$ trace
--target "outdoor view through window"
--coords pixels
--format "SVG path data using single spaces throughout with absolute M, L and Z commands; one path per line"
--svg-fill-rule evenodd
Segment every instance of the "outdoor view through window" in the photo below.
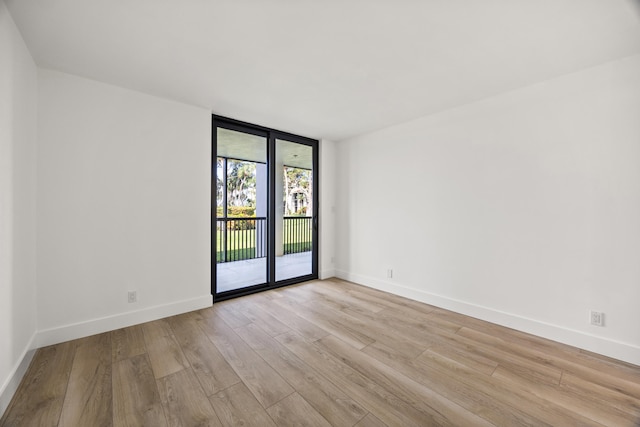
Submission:
M 217 128 L 216 188 L 216 242 L 217 292 L 219 293 L 267 283 L 267 258 L 269 250 L 268 233 L 269 221 L 273 221 L 275 229 L 275 281 L 311 274 L 312 267 L 311 252 L 313 248 L 313 198 L 312 147 L 283 140 L 276 140 L 275 161 L 276 172 L 275 183 L 275 218 L 270 219 L 268 213 L 268 195 L 267 137 L 221 128 Z

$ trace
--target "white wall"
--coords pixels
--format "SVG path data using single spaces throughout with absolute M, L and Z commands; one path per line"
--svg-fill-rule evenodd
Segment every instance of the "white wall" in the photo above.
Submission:
M 39 70 L 38 229 L 38 345 L 53 343 L 210 305 L 210 214 L 211 116 L 209 111 L 54 71 Z M 133 304 L 127 302 L 127 290 L 137 290 L 138 302 Z
M 319 240 L 320 244 L 319 253 L 319 278 L 324 279 L 335 276 L 335 259 L 336 255 L 335 238 L 335 227 L 337 191 L 338 191 L 336 175 L 337 174 L 336 159 L 336 145 L 333 141 L 327 140 L 321 140 L 319 146 L 320 209 L 319 216 L 319 228 L 320 232 Z
M 338 276 L 639 364 L 640 360 L 640 148 L 640 54 L 631 57 L 356 138 L 338 144 L 339 177 Z M 606 325 L 603 329 L 587 324 L 589 309 L 606 312 Z M 386 269 L 393 268 L 393 279 L 386 279 Z
M 33 355 L 30 350 L 36 329 L 36 222 L 35 218 L 36 202 L 36 157 L 37 77 L 36 66 L 4 3 L 0 1 L 0 307 L 0 416 L 7 407 Z

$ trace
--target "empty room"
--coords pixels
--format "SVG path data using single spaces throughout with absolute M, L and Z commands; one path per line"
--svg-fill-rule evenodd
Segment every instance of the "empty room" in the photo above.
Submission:
M 640 426 L 640 0 L 347 0 L 343 1 L 217 0 L 99 2 L 94 0 L 0 0 L 0 427 L 71 426 Z

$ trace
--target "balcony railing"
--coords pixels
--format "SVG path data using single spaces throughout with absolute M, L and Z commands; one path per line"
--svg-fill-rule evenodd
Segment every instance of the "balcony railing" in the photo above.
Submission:
M 284 254 L 291 254 L 312 251 L 312 217 L 284 217 L 283 238 Z
M 267 253 L 267 230 L 266 217 L 254 217 L 250 218 L 216 218 L 217 225 L 216 229 L 217 241 L 216 262 L 219 263 L 245 260 L 266 257 Z M 312 217 L 284 217 L 283 230 L 283 254 L 291 254 L 312 251 Z

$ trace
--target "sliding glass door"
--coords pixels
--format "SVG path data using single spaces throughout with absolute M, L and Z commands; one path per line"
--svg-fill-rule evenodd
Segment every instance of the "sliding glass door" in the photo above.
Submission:
M 250 132 L 218 127 L 216 131 L 217 148 L 215 169 L 216 187 L 216 207 L 215 211 L 216 241 L 216 264 L 220 266 L 217 270 L 217 291 L 221 293 L 268 283 L 267 268 L 267 176 L 267 134 Z
M 213 116 L 213 154 L 212 171 L 215 193 L 212 197 L 212 265 L 212 292 L 218 300 L 317 278 L 318 229 L 317 224 L 318 201 L 317 182 L 317 141 L 225 118 Z
M 276 252 L 275 263 L 276 280 L 278 281 L 313 274 L 313 267 L 314 217 L 314 202 L 313 179 L 314 173 L 313 159 L 313 147 L 285 140 L 276 139 L 276 173 L 275 192 L 276 201 L 281 201 L 283 206 L 276 208 L 275 221 L 275 248 Z

